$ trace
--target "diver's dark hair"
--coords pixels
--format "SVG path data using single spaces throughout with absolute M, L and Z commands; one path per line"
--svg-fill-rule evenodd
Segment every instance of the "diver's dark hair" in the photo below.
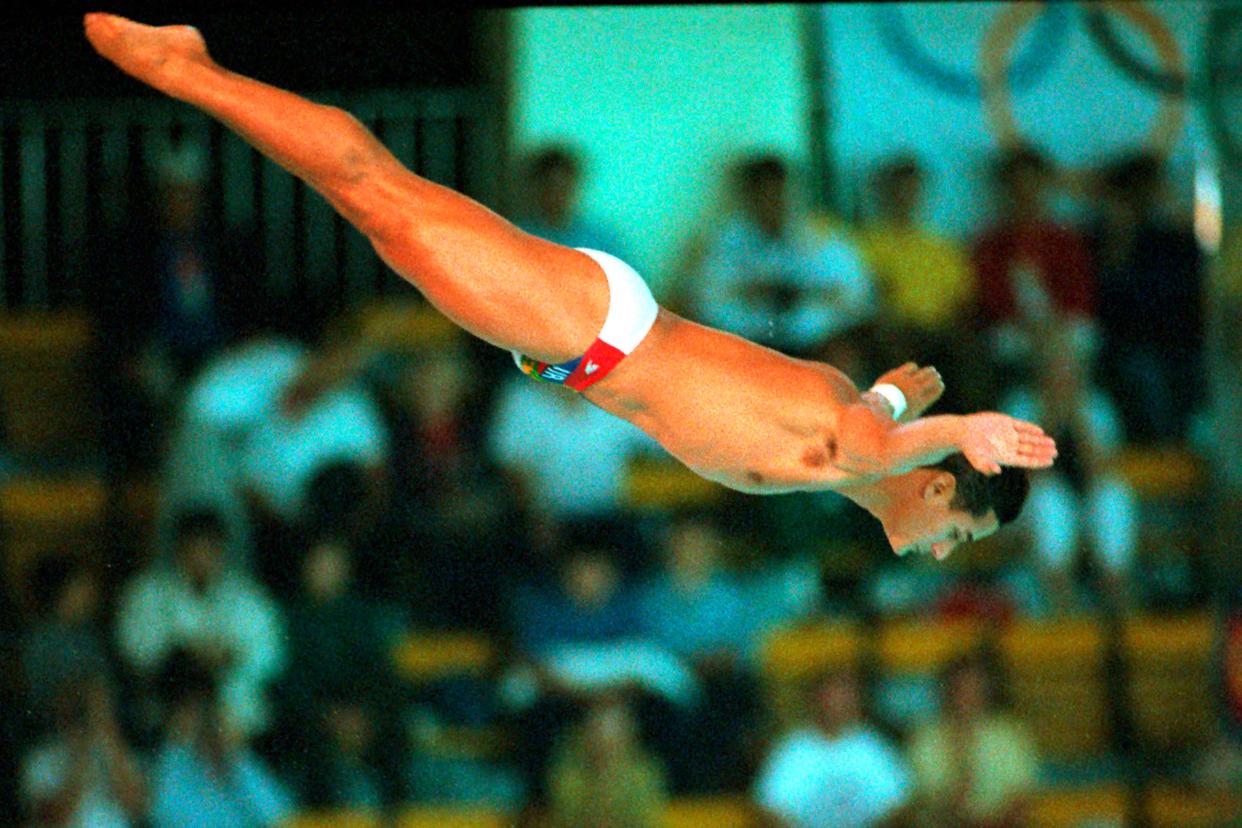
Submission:
M 974 468 L 962 453 L 955 453 L 931 467 L 950 472 L 956 480 L 956 489 L 951 508 L 964 510 L 976 518 L 986 515 L 989 510 L 994 511 L 1000 524 L 1010 523 L 1018 517 L 1026 500 L 1029 490 L 1029 480 L 1025 468 L 1003 467 L 1001 474 L 988 476 Z

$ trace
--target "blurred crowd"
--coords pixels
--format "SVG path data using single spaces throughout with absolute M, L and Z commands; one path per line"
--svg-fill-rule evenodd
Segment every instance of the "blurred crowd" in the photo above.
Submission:
M 697 237 L 662 298 L 677 312 L 798 356 L 829 361 L 862 385 L 908 359 L 938 366 L 947 384 L 942 411 L 1001 410 L 1042 423 L 1062 447 L 1056 468 L 1033 475 L 1030 499 L 999 566 L 968 574 L 923 561 L 892 561 L 878 529 L 832 494 L 724 499 L 680 512 L 639 511 L 627 505 L 627 469 L 662 452 L 646 435 L 568 392 L 524 379 L 506 356 L 460 337 L 437 340 L 413 353 L 379 349 L 315 307 L 275 307 L 260 294 L 254 240 L 213 225 L 204 201 L 203 158 L 190 149 L 168 152 L 156 168 L 150 215 L 137 216 L 105 262 L 89 306 L 98 330 L 109 484 L 157 479 L 160 505 L 151 538 L 119 537 L 104 567 L 58 548 L 41 557 L 28 575 L 15 640 L 21 684 L 4 726 L 14 818 L 32 826 L 265 826 L 316 808 L 382 809 L 410 802 L 478 803 L 515 810 L 534 805 L 556 826 L 653 826 L 670 796 L 732 792 L 750 796 L 773 826 L 1021 826 L 1042 762 L 1022 722 L 1006 712 L 1000 667 L 983 652 L 964 652 L 948 666 L 918 717 L 898 723 L 883 715 L 876 684 L 856 668 L 831 671 L 808 682 L 804 723 L 773 733 L 756 663 L 766 633 L 823 618 L 927 617 L 1050 618 L 1089 612 L 1117 615 L 1179 599 L 1140 577 L 1141 503 L 1114 461 L 1127 446 L 1193 445 L 1204 438 L 1204 259 L 1188 222 L 1165 209 L 1161 161 L 1143 154 L 1116 159 L 1075 190 L 1091 220 L 1076 227 L 1053 216 L 1064 179 L 1040 152 L 1020 147 L 992 165 L 992 220 L 971 240 L 947 238 L 924 221 L 928 176 L 915 156 L 892 158 L 875 170 L 866 218 L 857 224 L 811 209 L 791 165 L 776 155 L 748 156 L 729 171 L 731 200 Z M 516 223 L 553 241 L 627 256 L 623 216 L 586 216 L 577 209 L 586 171 L 571 149 L 548 146 L 528 158 Z M 396 671 L 392 650 L 410 632 L 481 632 L 502 654 L 495 672 L 411 687 Z M 1202 774 L 1239 786 L 1240 703 Z M 495 750 L 453 756 L 435 748 L 463 731 L 504 734 Z M 864 548 L 863 566 L 825 576 L 825 560 Z

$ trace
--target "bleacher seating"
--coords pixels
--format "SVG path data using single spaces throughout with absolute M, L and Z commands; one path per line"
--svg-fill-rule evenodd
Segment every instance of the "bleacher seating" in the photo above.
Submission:
M 495 660 L 495 647 L 486 637 L 467 633 L 445 633 L 432 635 L 410 635 L 398 644 L 393 654 L 398 673 L 408 681 L 416 683 L 433 681 L 437 679 L 464 674 L 478 674 L 486 670 Z
M 1103 628 L 1096 621 L 1070 620 L 1050 623 L 1020 623 L 1006 630 L 999 641 L 1006 669 L 1013 711 L 1030 729 L 1044 758 L 1053 761 L 1069 761 L 1102 756 L 1111 747 L 1105 678 L 1106 637 Z
M 395 828 L 509 828 L 514 824 L 513 815 L 483 808 L 457 807 L 417 807 L 404 810 L 395 821 Z
M 941 670 L 954 658 L 977 648 L 983 643 L 985 630 L 982 624 L 971 621 L 932 621 L 913 619 L 882 623 L 874 640 L 873 656 L 879 680 L 877 699 L 880 714 L 896 727 L 905 728 L 934 713 L 939 703 L 938 677 Z
M 285 828 L 380 828 L 380 816 L 368 813 L 344 810 L 340 811 L 306 812 L 297 815 L 285 824 Z
M 402 300 L 381 300 L 364 304 L 353 313 L 347 324 L 361 341 L 371 346 L 398 353 L 415 353 L 422 349 L 450 343 L 462 338 L 462 330 L 429 304 Z
M 1149 790 L 1145 799 L 1145 811 L 1149 828 L 1222 828 L 1242 824 L 1242 796 L 1214 791 L 1200 791 L 1158 783 Z
M 1201 491 L 1207 480 L 1207 471 L 1203 462 L 1195 453 L 1178 446 L 1157 447 L 1129 447 L 1121 451 L 1114 462 L 1116 470 L 1131 486 L 1139 497 L 1151 499 L 1186 498 Z
M 817 626 L 773 631 L 763 641 L 760 654 L 760 665 L 772 712 L 778 725 L 785 726 L 797 720 L 802 713 L 806 681 L 827 670 L 858 667 L 864 652 L 865 639 L 861 627 L 856 624 L 822 624 Z
M 637 510 L 652 509 L 669 509 L 708 506 L 719 502 L 726 490 L 720 485 L 704 479 L 684 466 L 666 458 L 640 458 L 631 462 L 627 470 L 624 491 L 624 499 L 626 507 Z
M 1164 753 L 1194 749 L 1211 739 L 1214 704 L 1211 674 L 1211 657 L 1215 631 L 1212 616 L 1205 614 L 1170 618 L 1135 617 L 1126 621 L 1122 630 L 1122 651 L 1128 674 L 1126 700 L 1140 745 L 1148 750 Z
M 729 797 L 725 796 L 681 799 L 672 801 L 666 809 L 661 824 L 661 828 L 737 828 L 750 828 L 757 825 L 756 813 L 749 801 L 743 797 Z
M 91 559 L 99 554 L 104 518 L 106 495 L 102 482 L 93 476 L 64 479 L 15 479 L 0 486 L 0 535 L 3 539 L 6 581 L 19 607 L 30 609 L 24 583 L 27 572 L 38 556 L 52 552 L 63 552 Z
M 1041 828 L 1081 828 L 1086 825 L 1095 828 L 1118 828 L 1130 824 L 1126 789 L 1119 783 L 1081 788 L 1051 789 L 1035 793 L 1031 803 L 1029 824 Z
M 670 802 L 661 821 L 661 828 L 752 828 L 758 824 L 754 810 L 746 798 L 738 795 L 679 799 Z M 501 828 L 516 824 L 512 814 L 481 808 L 425 806 L 411 806 L 402 810 L 393 822 L 397 828 Z M 287 824 L 287 828 L 379 828 L 383 823 L 378 815 L 351 811 L 326 811 L 300 814 Z
M 0 408 L 3 418 L 1 429 L 6 450 L 21 456 L 63 456 L 83 453 L 91 448 L 98 433 L 97 410 L 93 397 L 96 381 L 92 373 L 92 332 L 88 319 L 79 313 L 29 313 L 0 315 Z

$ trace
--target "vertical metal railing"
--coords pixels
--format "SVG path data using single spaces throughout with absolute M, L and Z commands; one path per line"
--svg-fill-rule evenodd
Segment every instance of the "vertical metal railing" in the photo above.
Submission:
M 73 305 L 83 298 L 93 260 L 122 230 L 142 191 L 140 184 L 161 150 L 171 142 L 191 141 L 207 151 L 212 198 L 208 206 L 226 229 L 252 228 L 262 240 L 263 272 L 258 274 L 275 297 L 312 294 L 313 300 L 339 306 L 402 288 L 384 269 L 364 238 L 342 221 L 322 198 L 270 162 L 216 122 L 175 101 L 146 100 L 0 103 L 0 310 L 47 309 Z M 314 96 L 319 101 L 342 106 L 369 126 L 403 163 L 426 177 L 494 204 L 499 128 L 485 92 L 471 89 L 447 91 L 390 91 Z

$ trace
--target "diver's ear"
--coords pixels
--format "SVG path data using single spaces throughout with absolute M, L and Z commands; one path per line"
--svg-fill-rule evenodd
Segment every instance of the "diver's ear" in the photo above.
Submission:
M 952 500 L 956 493 L 956 478 L 951 472 L 941 470 L 936 472 L 926 483 L 923 490 L 923 496 L 926 502 L 946 505 Z

